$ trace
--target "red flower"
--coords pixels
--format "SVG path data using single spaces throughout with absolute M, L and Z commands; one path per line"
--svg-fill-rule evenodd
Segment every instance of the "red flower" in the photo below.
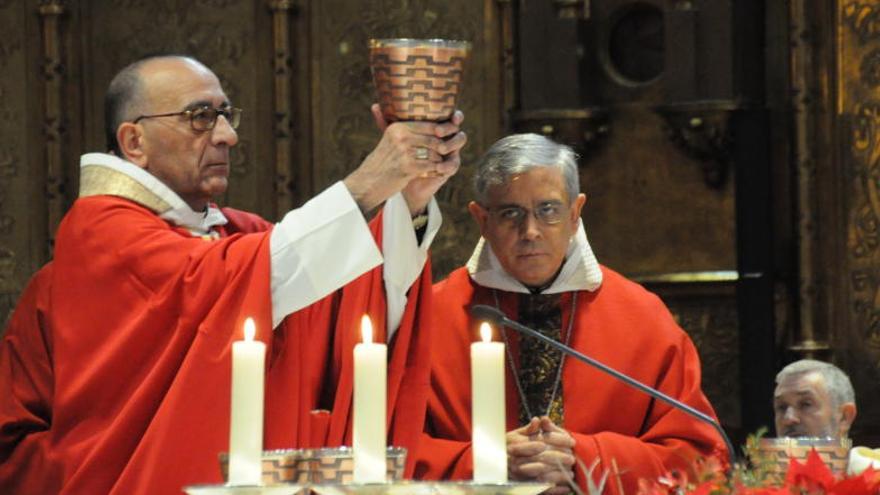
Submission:
M 860 475 L 843 479 L 835 483 L 828 491 L 828 495 L 872 495 L 880 492 L 880 471 L 869 468 Z
M 806 463 L 802 464 L 792 458 L 790 462 L 785 480 L 785 486 L 800 488 L 810 492 L 830 493 L 829 488 L 833 486 L 835 482 L 835 478 L 830 469 L 821 458 L 815 449 L 812 449 L 808 455 Z
M 764 478 L 761 472 L 743 477 L 735 473 L 730 479 L 724 468 L 724 461 L 717 458 L 709 458 L 696 461 L 692 464 L 693 482 L 689 484 L 688 476 L 682 470 L 671 470 L 655 480 L 640 479 L 638 495 L 880 495 L 880 470 L 868 469 L 858 476 L 837 478 L 816 451 L 812 450 L 804 463 L 791 459 L 783 485 L 777 486 L 773 478 Z
M 805 464 L 792 460 L 789 467 L 785 482 L 786 487 L 790 489 L 798 489 L 807 493 L 821 493 L 827 495 L 876 495 L 880 489 L 880 472 L 870 468 L 859 475 L 847 478 L 837 479 L 814 449 L 809 454 Z

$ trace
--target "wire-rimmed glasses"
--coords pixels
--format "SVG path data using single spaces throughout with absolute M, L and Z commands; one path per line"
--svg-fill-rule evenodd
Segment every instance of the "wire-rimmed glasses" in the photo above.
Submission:
M 218 118 L 223 115 L 233 129 L 237 129 L 242 113 L 242 109 L 233 107 L 226 107 L 216 108 L 208 106 L 202 106 L 197 108 L 176 112 L 160 114 L 146 115 L 142 115 L 133 120 L 135 124 L 144 119 L 175 116 L 184 116 L 189 118 L 192 129 L 201 132 L 212 130 L 215 126 Z

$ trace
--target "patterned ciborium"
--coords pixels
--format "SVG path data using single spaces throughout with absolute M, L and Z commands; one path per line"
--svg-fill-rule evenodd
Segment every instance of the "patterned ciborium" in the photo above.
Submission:
M 283 483 L 351 483 L 353 479 L 353 450 L 347 446 L 338 448 L 288 449 L 264 451 L 262 457 L 262 482 L 267 485 Z M 394 481 L 403 479 L 407 450 L 401 447 L 388 447 L 386 455 L 387 471 L 387 480 Z M 220 453 L 219 458 L 222 477 L 226 481 L 228 474 L 228 453 Z
M 387 121 L 429 121 L 442 122 L 450 119 L 456 107 L 461 90 L 464 64 L 470 51 L 470 42 L 436 39 L 371 39 L 369 43 L 370 51 L 370 65 L 382 113 Z
M 783 478 L 787 470 L 791 459 L 795 459 L 804 464 L 811 450 L 816 450 L 820 457 L 833 472 L 840 475 L 846 471 L 850 448 L 852 443 L 850 439 L 842 439 L 807 437 L 790 438 L 785 436 L 780 438 L 762 438 L 759 443 L 758 450 L 762 458 L 759 460 L 769 472 Z

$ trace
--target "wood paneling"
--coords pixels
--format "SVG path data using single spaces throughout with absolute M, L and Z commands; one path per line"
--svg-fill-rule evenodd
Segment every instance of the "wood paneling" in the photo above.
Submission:
M 611 129 L 607 141 L 584 165 L 581 171 L 582 187 L 588 198 L 583 215 L 589 236 L 599 259 L 604 263 L 627 274 L 652 274 L 712 270 L 732 270 L 736 268 L 734 197 L 734 178 L 730 176 L 720 189 L 705 185 L 701 164 L 684 153 L 668 139 L 665 121 L 647 105 L 634 105 L 611 109 Z M 683 257 L 681 249 L 687 245 L 687 254 Z
M 501 134 L 504 104 L 511 95 L 501 90 L 505 60 L 512 65 L 510 44 L 502 41 L 502 18 L 507 5 L 491 0 L 475 1 L 239 0 L 0 0 L 0 143 L 0 314 L 5 317 L 30 274 L 50 258 L 52 236 L 62 215 L 76 197 L 79 154 L 104 150 L 103 96 L 112 75 L 127 64 L 150 53 L 192 54 L 215 71 L 234 104 L 244 109 L 238 145 L 233 149 L 230 188 L 220 202 L 276 219 L 354 169 L 380 139 L 368 108 L 374 98 L 365 44 L 370 37 L 440 37 L 471 40 L 474 49 L 466 70 L 462 102 L 469 139 L 463 170 L 437 195 L 446 214 L 443 230 L 435 242 L 434 268 L 441 276 L 463 262 L 478 237 L 464 206 L 471 196 L 468 164 Z
M 734 286 L 728 283 L 710 282 L 701 282 L 683 286 L 673 284 L 647 283 L 647 288 L 663 295 L 663 299 L 679 325 L 687 330 L 699 352 L 703 373 L 703 387 L 719 419 L 735 438 L 741 437 L 740 383 L 739 374 L 735 372 L 739 367 L 739 353 L 734 350 L 739 349 L 738 320 L 735 299 Z
M 841 292 L 829 295 L 837 306 L 835 325 L 831 330 L 835 355 L 851 374 L 857 393 L 859 412 L 854 428 L 856 438 L 866 444 L 875 446 L 880 440 L 877 425 L 880 425 L 880 343 L 880 181 L 880 76 L 880 1 L 840 1 L 837 6 L 837 33 L 840 44 L 837 48 L 836 86 L 835 117 L 839 123 L 837 136 L 841 165 L 834 168 L 835 185 L 841 189 L 843 213 L 838 219 L 846 226 L 846 234 L 826 241 L 828 251 L 842 253 L 843 269 L 834 275 Z
M 45 261 L 48 254 L 47 233 L 47 200 L 45 157 L 47 138 L 44 117 L 41 34 L 36 2 L 5 0 L 0 2 L 0 32 L 5 33 L 0 40 L 0 318 L 5 318 L 31 273 Z

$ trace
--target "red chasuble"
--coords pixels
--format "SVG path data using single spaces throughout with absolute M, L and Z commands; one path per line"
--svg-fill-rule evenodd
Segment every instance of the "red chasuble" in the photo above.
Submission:
M 36 493 L 44 490 L 33 491 L 23 484 L 24 480 L 57 479 L 60 475 L 48 449 L 48 430 L 51 424 L 53 388 L 52 359 L 52 334 L 47 325 L 48 310 L 49 282 L 52 276 L 51 262 L 35 274 L 21 295 L 17 306 L 6 328 L 0 347 L 0 433 L 0 493 Z
M 617 471 L 620 477 L 609 476 L 605 493 L 619 494 L 620 488 L 628 495 L 636 494 L 639 477 L 653 478 L 672 468 L 686 469 L 694 457 L 724 450 L 723 442 L 712 428 L 642 393 L 587 365 L 569 358 L 564 363 L 561 387 L 564 405 L 564 426 L 576 440 L 575 455 L 588 467 L 598 458 L 601 462 L 593 474 L 596 481 L 603 470 Z M 563 293 L 561 302 L 563 328 L 567 327 L 573 296 L 578 298 L 570 346 L 710 415 L 715 414 L 700 388 L 700 362 L 691 340 L 677 325 L 659 298 L 603 266 L 603 283 L 598 290 Z M 427 479 L 447 478 L 466 479 L 472 477 L 471 436 L 470 344 L 478 338 L 478 321 L 472 321 L 467 310 L 474 304 L 495 305 L 491 290 L 474 284 L 464 267 L 434 287 L 433 302 L 434 323 L 431 356 L 431 391 L 425 434 L 420 445 L 416 477 Z M 520 399 L 515 384 L 515 377 L 508 364 L 506 373 L 507 431 L 517 428 Z M 518 294 L 498 291 L 502 311 L 516 319 Z M 508 342 L 517 360 L 519 335 L 508 330 Z M 585 485 L 583 476 L 576 467 L 576 477 L 583 490 Z
M 258 339 L 268 343 L 265 444 L 268 449 L 346 443 L 350 437 L 351 356 L 357 319 L 366 312 L 384 329 L 385 311 L 381 266 L 367 273 L 341 290 L 288 317 L 273 333 L 271 326 L 269 231 L 271 224 L 251 214 L 224 208 L 229 223 L 221 229 L 221 239 L 194 238 L 185 229 L 172 227 L 149 210 L 127 200 L 109 196 L 91 196 L 77 201 L 60 226 L 51 271 L 25 293 L 8 335 L 20 334 L 15 322 L 35 333 L 48 328 L 48 349 L 40 349 L 39 337 L 29 336 L 26 348 L 50 363 L 51 373 L 40 363 L 30 391 L 18 385 L 24 368 L 15 362 L 17 345 L 5 337 L 0 360 L 0 391 L 14 386 L 21 399 L 0 411 L 0 455 L 7 459 L 0 470 L 0 493 L 86 493 L 153 494 L 179 493 L 186 484 L 222 482 L 217 455 L 228 450 L 231 361 L 231 342 L 241 339 L 244 318 L 255 318 Z M 405 375 L 428 348 L 412 331 L 418 294 L 429 286 L 429 268 L 413 287 L 401 328 L 397 331 L 389 365 L 390 442 L 413 449 L 419 433 L 409 422 L 422 425 L 427 389 L 428 368 Z M 324 435 L 316 435 L 312 420 L 323 416 Z M 381 246 L 381 216 L 370 225 Z M 6 432 L 9 423 L 30 425 L 14 434 Z M 33 408 L 33 397 L 46 401 L 46 408 Z M 312 409 L 329 408 L 329 415 L 309 414 Z

